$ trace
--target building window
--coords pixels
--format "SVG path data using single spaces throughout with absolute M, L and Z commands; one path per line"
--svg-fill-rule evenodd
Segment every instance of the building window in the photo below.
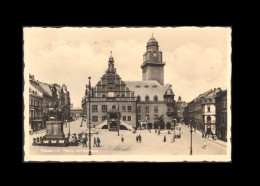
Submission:
M 31 99 L 31 105 L 33 105 L 33 99 Z
M 114 105 L 113 104 L 112 109 L 116 109 L 116 106 Z
M 126 111 L 126 106 L 122 106 L 122 111 Z
M 98 105 L 92 105 L 92 112 L 97 112 L 98 110 Z
M 123 116 L 123 121 L 126 121 L 126 116 Z
M 146 113 L 149 113 L 149 106 L 146 106 L 145 109 Z
M 208 112 L 210 112 L 210 106 L 208 106 L 207 109 Z
M 211 123 L 211 117 L 209 116 L 207 116 L 207 123 Z
M 107 105 L 102 105 L 102 111 L 107 111 Z
M 141 109 L 139 105 L 137 108 L 137 112 L 140 113 L 141 111 Z
M 138 120 L 141 120 L 141 115 L 137 115 Z
M 128 116 L 128 121 L 131 121 L 131 116 Z
M 141 98 L 138 94 L 137 99 L 137 101 L 141 101 Z
M 98 122 L 98 116 L 93 116 L 92 118 L 92 122 Z
M 158 106 L 154 106 L 154 113 L 158 113 Z
M 158 101 L 158 96 L 156 94 L 154 97 L 154 101 Z
M 128 106 L 128 110 L 130 113 L 131 109 L 131 106 Z
M 107 116 L 102 116 L 102 121 L 106 120 L 107 118 Z
M 36 100 L 34 100 L 34 106 L 36 106 Z
M 102 96 L 105 97 L 105 95 Z
M 146 120 L 150 120 L 150 119 L 149 115 L 146 115 Z
M 157 120 L 158 116 L 159 115 L 154 115 L 154 120 Z
M 145 101 L 149 101 L 149 97 L 148 94 L 145 98 Z

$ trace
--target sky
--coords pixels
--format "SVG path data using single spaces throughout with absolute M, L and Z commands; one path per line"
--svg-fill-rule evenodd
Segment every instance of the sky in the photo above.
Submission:
M 49 83 L 65 84 L 70 92 L 71 102 L 74 108 L 81 107 L 81 101 L 85 91 L 85 85 L 88 84 L 88 78 L 90 75 L 92 85 L 96 85 L 108 67 L 108 61 L 111 50 L 115 63 L 115 68 L 123 81 L 142 81 L 142 72 L 140 67 L 143 61 L 143 55 L 146 51 L 146 45 L 152 34 L 159 43 L 159 48 L 163 53 L 163 61 L 167 63 L 164 68 L 164 83 L 172 85 L 176 101 L 180 95 L 183 101 L 189 102 L 202 93 L 210 89 L 218 88 L 227 89 L 230 83 L 230 68 L 228 68 L 231 64 L 231 29 L 222 27 L 189 27 L 161 28 L 157 27 L 151 28 L 99 28 L 75 27 L 53 28 L 28 27 L 24 29 L 24 60 L 26 71 L 33 75 L 38 81 Z

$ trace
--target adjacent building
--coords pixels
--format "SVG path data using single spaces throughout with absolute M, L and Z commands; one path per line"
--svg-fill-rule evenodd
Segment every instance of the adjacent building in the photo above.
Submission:
M 142 81 L 124 81 L 117 73 L 112 55 L 109 59 L 108 64 L 108 69 L 97 84 L 92 88 L 91 92 L 86 88 L 85 95 L 82 100 L 83 115 L 90 117 L 92 127 L 108 128 L 110 130 L 115 130 L 119 128 L 124 128 L 128 129 L 137 128 L 159 128 L 163 129 L 172 127 L 172 122 L 175 117 L 176 119 L 176 103 L 174 99 L 174 94 L 170 84 L 164 85 L 164 68 L 165 62 L 162 61 L 162 53 L 159 49 L 158 41 L 152 36 L 149 40 L 146 47 L 146 51 L 143 57 L 143 64 L 141 65 L 142 71 Z M 163 118 L 164 122 L 159 122 L 158 117 Z M 90 102 L 89 99 L 90 94 L 91 95 Z
M 43 91 L 42 93 L 39 89 L 35 88 L 35 85 L 34 86 L 32 85 L 37 83 L 38 82 L 31 82 L 29 86 L 29 121 L 30 129 L 33 131 L 37 131 L 40 129 L 44 128 L 43 115 L 43 105 L 42 107 L 43 101 Z
M 184 109 L 187 105 L 187 104 L 184 100 L 183 102 L 180 95 L 178 98 L 178 100 L 176 105 L 177 109 L 177 121 L 179 122 L 183 122 L 184 116 Z
M 75 118 L 82 117 L 83 113 L 83 109 L 81 108 L 71 108 L 70 112 L 70 116 L 73 118 Z
M 184 119 L 188 124 L 192 124 L 192 126 L 196 129 L 204 132 L 211 135 L 216 135 L 216 111 L 215 98 L 218 92 L 222 91 L 221 90 L 220 88 L 216 88 L 209 90 L 201 94 L 193 100 L 187 104 L 189 105 L 185 107 L 184 112 Z
M 29 122 L 31 131 L 35 131 L 46 128 L 46 121 L 48 121 L 47 112 L 48 112 L 48 108 L 52 107 L 55 102 L 58 102 L 64 104 L 69 104 L 70 100 L 70 96 L 66 86 L 63 84 L 61 88 L 60 85 L 54 84 L 51 85 L 37 80 L 34 77 L 34 75 L 29 74 L 29 101 L 30 99 L 29 108 Z M 65 113 L 69 113 L 69 112 L 68 108 Z M 68 116 L 64 116 L 65 119 Z
M 216 134 L 219 140 L 227 141 L 227 90 L 225 90 L 223 91 L 218 92 L 215 98 L 216 110 Z

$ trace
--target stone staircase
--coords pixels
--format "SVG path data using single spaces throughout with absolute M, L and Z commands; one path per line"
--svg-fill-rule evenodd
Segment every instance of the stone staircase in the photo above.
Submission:
M 128 130 L 132 130 L 132 125 L 128 124 L 121 120 L 120 121 L 120 125 L 124 125 Z M 105 125 L 107 125 L 107 120 L 104 120 L 103 122 L 99 124 L 94 128 L 99 129 L 100 129 Z
M 100 129 L 105 125 L 107 125 L 107 120 L 105 120 L 101 123 L 99 124 L 94 128 Z
M 124 125 L 128 130 L 132 130 L 132 125 L 128 124 L 121 120 L 120 121 L 120 125 Z

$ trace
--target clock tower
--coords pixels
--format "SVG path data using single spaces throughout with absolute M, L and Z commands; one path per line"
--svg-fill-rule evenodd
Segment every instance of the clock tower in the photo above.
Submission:
M 142 79 L 143 81 L 150 80 L 156 80 L 162 85 L 164 85 L 164 68 L 165 62 L 162 61 L 162 53 L 159 49 L 158 41 L 152 36 L 147 43 L 145 55 L 144 53 L 143 58 L 143 64 L 141 65 L 142 71 Z

